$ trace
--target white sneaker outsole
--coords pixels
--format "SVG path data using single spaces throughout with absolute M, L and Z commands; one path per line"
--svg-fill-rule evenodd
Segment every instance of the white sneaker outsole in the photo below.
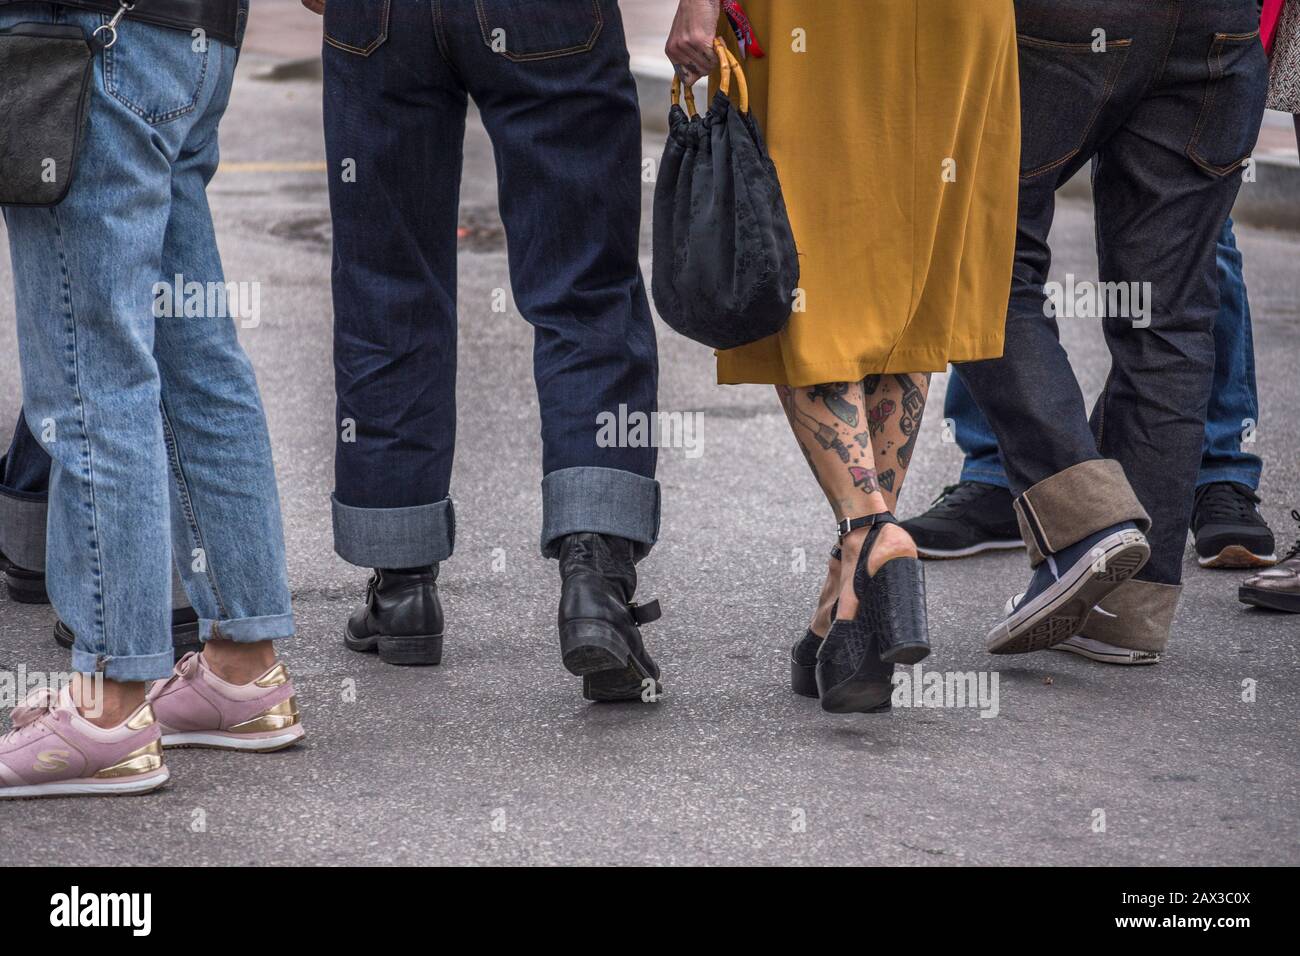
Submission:
M 1108 595 L 1140 570 L 1150 557 L 1150 547 L 1142 532 L 1130 529 L 1113 533 L 1100 540 L 1091 551 L 1092 561 L 1077 561 L 1055 582 L 1032 600 L 1019 607 L 1006 619 L 989 632 L 986 642 L 987 651 L 994 654 L 1013 654 L 1034 652 L 1057 645 L 1079 633 L 1092 609 Z
M 164 766 L 156 772 L 125 780 L 96 781 L 88 779 L 63 781 L 44 784 L 0 788 L 0 799 L 24 799 L 77 796 L 119 796 L 136 795 L 151 792 L 166 784 L 170 776 L 169 769 Z
M 163 748 L 195 748 L 220 749 L 247 752 L 268 752 L 283 749 L 296 743 L 306 735 L 302 726 L 298 724 L 279 734 L 259 737 L 218 732 L 205 732 L 163 733 L 161 740 Z

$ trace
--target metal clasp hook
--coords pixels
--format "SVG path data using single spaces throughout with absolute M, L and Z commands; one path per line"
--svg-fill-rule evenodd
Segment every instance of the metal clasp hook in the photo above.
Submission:
M 118 39 L 117 26 L 125 14 L 135 8 L 135 2 L 127 2 L 127 0 L 120 0 L 120 7 L 108 23 L 102 25 L 93 31 L 92 37 L 99 39 L 101 32 L 107 32 L 108 40 L 100 40 L 103 49 L 108 49 L 115 45 Z

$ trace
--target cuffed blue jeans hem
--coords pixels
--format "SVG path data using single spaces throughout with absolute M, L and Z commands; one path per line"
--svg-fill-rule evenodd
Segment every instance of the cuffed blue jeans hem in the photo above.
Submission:
M 0 488 L 0 551 L 15 565 L 25 570 L 36 572 L 44 572 L 46 560 L 46 532 L 47 500 L 45 496 Z
M 252 643 L 267 640 L 279 640 L 294 636 L 295 630 L 294 615 L 290 614 L 272 615 L 226 620 L 218 620 L 200 619 L 199 624 L 200 641 L 207 642 L 215 637 L 240 643 Z
M 1217 482 L 1234 482 L 1248 487 L 1254 491 L 1258 488 L 1263 467 L 1219 466 L 1205 468 L 1204 466 L 1198 475 L 1196 488 L 1209 484 Z
M 974 464 L 967 462 L 963 467 L 960 476 L 961 481 L 972 481 L 985 483 L 1009 490 L 1009 482 L 1004 471 L 999 468 L 990 468 L 981 464 Z
M 634 541 L 634 558 L 639 560 L 647 555 L 657 540 L 660 520 L 660 485 L 655 479 L 623 470 L 579 465 L 548 473 L 542 480 L 543 522 L 540 550 L 545 558 L 558 557 L 560 539 L 570 534 L 586 532 L 618 536 Z
M 353 565 L 370 568 L 398 568 L 419 567 L 446 560 L 453 553 L 455 536 L 455 517 L 451 497 L 431 504 L 396 508 L 362 508 L 345 505 L 332 496 L 335 550 L 338 555 Z
M 93 653 L 74 646 L 72 653 L 72 670 L 82 673 L 102 673 L 106 679 L 124 682 L 149 681 L 170 677 L 174 667 L 174 651 L 170 648 L 163 653 L 114 657 Z

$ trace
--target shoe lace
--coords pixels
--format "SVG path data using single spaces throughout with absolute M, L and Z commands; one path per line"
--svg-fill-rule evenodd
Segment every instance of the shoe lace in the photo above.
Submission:
M 48 687 L 39 687 L 31 692 L 11 713 L 11 731 L 1 736 L 0 741 L 7 742 L 17 738 L 24 729 L 36 723 L 39 719 L 52 712 L 58 701 L 58 692 Z
M 1289 560 L 1300 555 L 1300 534 L 1298 534 L 1296 539 L 1281 560 Z M 1300 529 L 1300 511 L 1296 510 L 1292 510 L 1291 517 L 1297 524 L 1298 529 Z
M 160 696 L 175 683 L 180 680 L 189 680 L 197 673 L 198 665 L 198 652 L 192 651 L 183 656 L 177 663 L 173 672 L 169 677 L 152 685 L 146 695 L 146 699 L 151 702 Z
M 943 488 L 939 495 L 933 500 L 931 510 L 938 513 L 949 513 L 959 511 L 966 505 L 983 494 L 977 482 L 969 481 L 962 481 Z
M 1225 522 L 1258 521 L 1255 505 L 1260 501 L 1259 497 L 1244 487 L 1228 482 L 1215 482 L 1202 487 L 1197 505 L 1197 513 L 1202 523 Z

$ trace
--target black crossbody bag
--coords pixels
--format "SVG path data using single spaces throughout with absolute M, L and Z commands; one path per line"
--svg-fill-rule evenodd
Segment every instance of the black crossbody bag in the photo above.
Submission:
M 72 185 L 88 115 L 96 51 L 116 43 L 118 22 L 135 4 L 122 3 L 116 15 L 88 38 L 81 27 L 69 24 L 25 23 L 0 31 L 0 206 L 54 207 L 63 201 Z

